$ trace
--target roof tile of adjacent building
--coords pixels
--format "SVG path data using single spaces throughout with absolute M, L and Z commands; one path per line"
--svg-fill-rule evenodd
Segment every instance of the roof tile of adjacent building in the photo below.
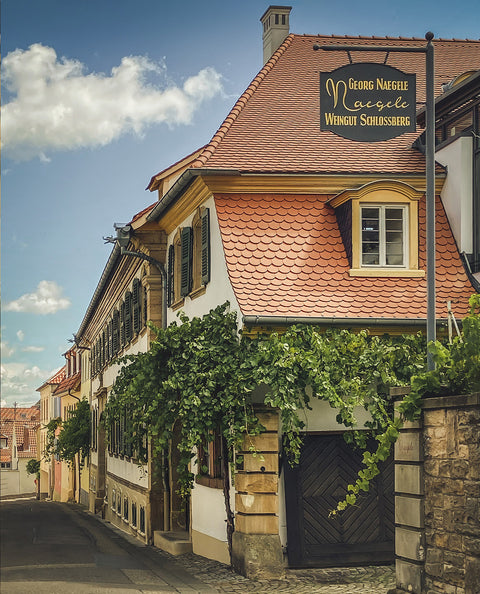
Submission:
M 43 388 L 48 385 L 50 385 L 54 386 L 60 384 L 66 376 L 66 366 L 61 367 L 56 373 L 47 380 L 38 388 L 37 387 L 37 391 L 39 391 Z
M 38 404 L 28 408 L 22 408 L 2 407 L 0 411 L 0 431 L 3 438 L 7 438 L 7 447 L 0 449 L 0 462 L 11 462 L 12 458 L 13 432 L 14 425 L 17 447 L 17 458 L 36 458 L 37 440 L 36 432 L 39 425 L 40 411 Z
M 53 393 L 57 395 L 72 389 L 76 389 L 80 385 L 81 379 L 81 371 L 63 379 Z

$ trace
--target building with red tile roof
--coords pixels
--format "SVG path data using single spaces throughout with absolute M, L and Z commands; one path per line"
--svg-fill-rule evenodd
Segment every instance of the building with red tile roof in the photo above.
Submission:
M 40 408 L 38 404 L 28 408 L 14 407 L 0 408 L 0 467 L 1 474 L 0 497 L 7 498 L 22 495 L 31 495 L 36 492 L 35 477 L 26 473 L 26 466 L 29 459 L 37 459 L 37 435 L 40 418 Z
M 399 278 L 395 275 L 352 276 L 348 242 L 343 235 L 331 197 L 348 189 L 362 187 L 369 183 L 390 180 L 402 181 L 418 190 L 418 270 L 425 270 L 425 157 L 415 142 L 422 130 L 377 143 L 355 142 L 320 129 L 319 71 L 330 71 L 343 65 L 347 59 L 345 52 L 315 52 L 312 45 L 351 44 L 365 46 L 365 52 L 355 53 L 355 60 L 382 63 L 385 54 L 367 51 L 370 46 L 403 47 L 425 47 L 426 41 L 421 39 L 289 35 L 239 99 L 212 139 L 188 166 L 171 190 L 160 196 L 157 205 L 148 209 L 147 221 L 166 221 L 165 230 L 170 231 L 169 213 L 187 188 L 203 183 L 214 197 L 229 279 L 244 320 L 282 323 L 309 318 L 317 323 L 346 322 L 369 326 L 378 321 L 387 324 L 424 325 L 426 317 L 426 275 Z M 457 316 L 465 316 L 469 296 L 474 290 L 465 270 L 441 201 L 437 199 L 436 216 L 436 255 L 437 313 L 439 318 L 446 318 L 448 300 L 453 301 Z M 434 40 L 436 61 L 435 91 L 440 96 L 443 87 L 464 71 L 480 69 L 480 41 Z M 425 59 L 423 54 L 390 53 L 388 65 L 416 75 L 418 107 L 425 103 Z M 445 168 L 437 164 L 436 193 L 441 193 L 446 176 Z M 157 189 L 162 173 L 152 178 L 149 189 Z
M 289 7 L 271 6 L 263 16 L 265 65 L 242 94 L 209 143 L 151 177 L 147 189 L 157 193 L 157 200 L 135 215 L 123 231 L 130 243 L 126 253 L 115 245 L 76 337 L 90 346 L 91 398 L 101 410 L 115 375 L 98 362 L 109 339 L 108 321 L 125 286 L 137 275 L 144 285 L 155 287 L 163 326 L 175 322 L 180 308 L 190 317 L 201 316 L 227 299 L 238 316 L 240 326 L 249 329 L 282 327 L 299 322 L 328 327 L 367 328 L 376 333 L 425 330 L 427 313 L 425 192 L 426 188 L 422 109 L 425 102 L 425 55 L 420 53 L 375 52 L 372 47 L 425 48 L 426 40 L 413 38 L 317 36 L 288 34 Z M 456 164 L 458 146 L 473 161 L 473 140 L 478 132 L 478 95 L 470 88 L 480 69 L 480 40 L 435 39 L 435 92 L 441 113 L 437 121 L 438 160 L 436 164 L 436 316 L 439 323 L 446 322 L 448 301 L 459 319 L 468 311 L 468 297 L 477 289 L 474 266 L 479 243 L 466 221 L 479 211 L 478 186 Z M 384 141 L 369 143 L 350 140 L 321 128 L 320 72 L 329 73 L 349 62 L 346 51 L 314 51 L 314 45 L 360 45 L 365 51 L 354 52 L 353 61 L 384 64 L 416 76 L 417 130 Z M 236 485 L 236 537 L 243 555 L 263 537 L 276 560 L 263 553 L 239 563 L 243 572 L 254 572 L 257 565 L 274 568 L 287 544 L 287 528 L 307 521 L 295 510 L 287 510 L 285 495 L 279 487 L 278 448 L 271 445 L 263 470 L 244 471 Z M 194 552 L 229 563 L 222 491 L 215 488 L 217 476 L 209 476 L 207 481 L 198 480 L 192 494 L 190 536 Z M 339 430 L 333 410 L 321 401 L 305 412 L 306 432 L 318 442 L 310 459 L 320 464 L 331 450 L 333 462 L 324 482 L 347 465 L 349 457 L 331 434 Z M 140 502 L 140 493 L 152 502 L 165 495 L 129 481 L 130 469 L 117 451 L 108 453 L 104 491 L 111 498 L 106 516 L 121 526 L 122 503 L 118 504 L 118 493 Z M 371 527 L 378 519 L 386 540 L 370 545 L 332 541 L 327 548 L 338 548 L 341 563 L 378 562 L 393 556 L 392 519 L 386 528 L 375 504 L 361 525 Z M 165 546 L 162 534 L 154 532 L 154 523 L 163 525 L 163 532 L 173 529 L 168 520 L 182 518 L 176 504 L 174 475 L 162 510 L 146 504 L 146 533 Z M 452 92 L 463 94 L 454 106 L 446 101 Z M 314 555 L 300 564 L 326 563 Z M 454 200 L 461 192 L 461 217 L 457 212 Z M 151 265 L 143 273 L 135 255 Z M 278 436 L 272 428 L 272 444 Z
M 174 177 L 168 168 L 152 177 L 147 189 L 158 194 L 158 200 L 132 220 L 132 237 L 148 226 L 167 237 L 168 323 L 174 321 L 178 308 L 190 316 L 203 314 L 228 298 L 244 329 L 267 329 L 301 322 L 327 327 L 367 328 L 376 333 L 413 332 L 426 329 L 427 303 L 425 172 L 422 109 L 425 103 L 425 57 L 424 53 L 378 52 L 369 48 L 426 48 L 425 38 L 358 37 L 295 35 L 288 33 L 288 7 L 272 6 L 264 15 L 265 65 L 238 100 L 209 143 L 173 166 Z M 470 265 L 475 259 L 475 228 L 466 224 L 469 214 L 479 209 L 478 189 L 463 175 L 461 186 L 464 203 L 461 225 L 455 209 L 455 186 L 459 190 L 455 160 L 459 144 L 466 144 L 472 161 L 474 134 L 478 132 L 478 89 L 460 103 L 437 119 L 437 148 L 442 158 L 437 161 L 435 186 L 436 278 L 436 323 L 446 323 L 448 301 L 458 319 L 467 314 L 469 296 L 479 288 Z M 328 73 L 349 63 L 346 51 L 314 51 L 314 45 L 359 45 L 366 50 L 352 53 L 353 61 L 387 65 L 416 76 L 417 130 L 380 142 L 357 142 L 321 129 L 320 72 Z M 469 86 L 480 69 L 480 40 L 435 39 L 435 93 L 438 107 L 453 84 Z M 214 490 L 195 489 L 192 495 L 192 550 L 225 561 L 224 518 Z M 263 530 L 287 545 L 286 521 L 268 524 L 263 514 L 251 517 L 242 505 L 237 510 L 237 535 L 244 554 L 252 532 Z M 339 429 L 327 406 L 306 414 L 308 432 L 320 436 Z M 208 210 L 209 251 L 200 249 L 200 222 Z M 384 542 L 374 555 L 393 555 L 392 543 Z M 301 564 L 325 563 L 325 559 L 302 557 Z M 194 275 L 205 266 L 210 270 L 204 281 Z M 294 512 L 291 521 L 297 524 L 308 520 Z M 278 507 L 286 514 L 285 501 L 279 496 Z M 271 560 L 264 556 L 258 562 L 267 567 Z M 245 560 L 242 571 L 253 571 Z M 332 441 L 327 448 L 342 447 Z M 448 133 L 440 138 L 440 126 Z

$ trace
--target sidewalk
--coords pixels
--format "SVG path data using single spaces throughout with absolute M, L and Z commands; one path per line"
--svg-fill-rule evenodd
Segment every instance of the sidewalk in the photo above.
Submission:
M 74 508 L 96 519 L 130 544 L 142 550 L 152 563 L 158 562 L 158 567 L 168 567 L 169 573 L 184 579 L 188 575 L 193 578 L 191 585 L 198 583 L 203 585 L 196 591 L 216 593 L 247 593 L 270 594 L 274 592 L 286 592 L 298 594 L 358 594 L 385 594 L 391 588 L 395 588 L 395 566 L 382 566 L 317 569 L 287 569 L 283 579 L 251 580 L 235 573 L 229 566 L 191 553 L 178 556 L 174 556 L 153 546 L 147 546 L 100 518 L 88 512 L 76 504 Z

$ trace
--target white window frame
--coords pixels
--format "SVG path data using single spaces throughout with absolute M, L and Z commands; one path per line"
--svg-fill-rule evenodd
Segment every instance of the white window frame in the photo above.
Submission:
M 407 204 L 403 204 L 387 203 L 383 204 L 375 203 L 364 203 L 362 202 L 360 206 L 359 227 L 360 225 L 359 233 L 360 243 L 359 247 L 360 253 L 360 266 L 364 269 L 372 268 L 377 269 L 381 268 L 385 269 L 408 269 L 409 265 L 409 209 Z M 399 209 L 403 211 L 403 264 L 398 265 L 386 264 L 386 248 L 385 225 L 385 211 L 390 208 Z M 363 263 L 363 244 L 362 231 L 363 209 L 368 208 L 379 208 L 379 264 Z

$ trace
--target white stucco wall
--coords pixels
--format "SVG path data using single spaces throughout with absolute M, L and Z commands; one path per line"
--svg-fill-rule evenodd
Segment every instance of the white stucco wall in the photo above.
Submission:
M 148 480 L 147 465 L 139 466 L 137 462 L 125 460 L 114 456 L 106 455 L 106 471 L 112 473 L 116 476 L 136 484 L 142 487 L 148 488 Z M 104 370 L 103 374 L 99 374 L 92 382 L 93 391 L 100 388 L 100 375 L 102 375 L 102 385 L 110 389 L 114 382 L 119 372 L 121 365 L 114 364 L 109 366 Z M 146 332 L 126 348 L 123 355 L 137 354 L 148 350 L 148 337 Z M 98 457 L 95 452 L 92 452 L 92 462 L 98 465 Z
M 23 495 L 36 493 L 37 487 L 35 484 L 36 475 L 28 475 L 26 468 L 29 458 L 20 458 L 18 461 L 18 469 L 1 469 L 0 474 L 0 495 L 4 497 L 16 495 Z M 14 461 L 11 465 L 15 465 Z
M 223 542 L 227 542 L 226 521 L 226 515 L 224 497 L 222 489 L 215 489 L 196 484 L 192 492 L 191 502 L 192 504 L 192 529 Z M 232 510 L 234 501 L 232 496 Z M 230 491 L 234 494 L 234 488 Z
M 132 462 L 122 459 L 119 457 L 111 456 L 107 454 L 107 471 L 114 474 L 114 475 L 141 487 L 148 488 L 148 475 L 146 466 L 139 466 L 136 462 Z
M 241 315 L 239 307 L 229 280 L 217 216 L 215 206 L 214 198 L 212 197 L 203 203 L 203 206 L 210 209 L 210 235 L 211 267 L 210 280 L 203 295 L 193 299 L 187 296 L 181 309 L 189 318 L 197 316 L 200 317 L 217 306 L 229 301 L 231 311 L 236 311 L 239 322 L 241 322 Z M 169 324 L 177 320 L 177 312 L 169 308 L 167 320 Z M 193 213 L 183 221 L 181 226 L 191 226 L 195 213 Z M 169 246 L 173 244 L 177 229 L 168 236 L 167 251 Z
M 214 198 L 211 197 L 201 205 L 210 209 L 210 234 L 211 266 L 210 281 L 207 286 L 204 294 L 192 299 L 187 296 L 181 309 L 189 318 L 196 317 L 201 317 L 217 306 L 229 301 L 231 311 L 236 311 L 239 327 L 241 323 L 241 315 L 239 307 L 229 280 L 215 206 Z M 196 484 L 191 495 L 192 517 L 192 530 L 200 533 L 224 543 L 227 543 L 226 524 L 226 516 L 223 490 Z M 177 316 L 178 312 L 168 308 L 168 324 L 178 320 Z M 173 244 L 178 229 L 176 229 L 168 236 L 167 251 L 169 246 Z M 181 226 L 191 226 L 195 213 L 193 213 L 183 221 Z M 234 507 L 234 489 L 231 488 L 231 500 L 232 510 Z
M 460 252 L 473 253 L 473 229 L 472 225 L 473 215 L 472 209 L 473 201 L 473 164 L 472 155 L 473 139 L 469 137 L 461 137 L 436 152 L 435 158 L 438 162 L 447 167 L 447 177 L 441 195 L 442 201 Z

